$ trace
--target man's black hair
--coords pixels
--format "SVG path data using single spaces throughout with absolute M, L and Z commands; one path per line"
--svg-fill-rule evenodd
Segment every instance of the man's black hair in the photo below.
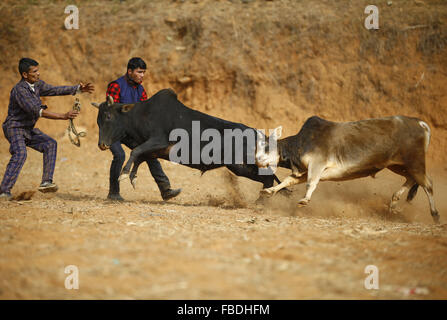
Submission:
M 31 66 L 38 66 L 39 64 L 38 62 L 30 58 L 21 58 L 19 62 L 19 66 L 18 67 L 20 75 L 22 75 L 23 72 L 28 72 Z
M 134 70 L 138 68 L 144 69 L 145 71 L 146 67 L 146 64 L 143 59 L 142 59 L 138 57 L 132 57 L 128 62 L 127 69 Z

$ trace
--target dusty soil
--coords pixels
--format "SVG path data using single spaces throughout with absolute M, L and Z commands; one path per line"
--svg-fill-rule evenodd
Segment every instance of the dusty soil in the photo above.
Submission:
M 447 120 L 446 108 L 447 60 L 447 7 L 445 1 L 393 1 L 390 7 L 386 1 L 376 1 L 380 11 L 380 30 L 368 31 L 363 26 L 367 1 L 272 1 L 74 1 L 80 9 L 80 29 L 67 31 L 64 27 L 66 1 L 34 0 L 30 1 L 1 1 L 0 6 L 0 99 L 0 118 L 5 119 L 10 90 L 18 80 L 17 63 L 20 56 L 30 56 L 40 62 L 42 79 L 52 84 L 72 84 L 81 80 L 95 82 L 95 94 L 81 96 L 82 113 L 75 123 L 88 132 L 78 149 L 64 136 L 67 122 L 40 119 L 37 127 L 56 138 L 59 145 L 55 178 L 60 190 L 53 195 L 36 192 L 42 173 L 42 155 L 29 149 L 27 161 L 13 190 L 13 196 L 28 193 L 14 201 L 0 203 L 0 299 L 228 299 L 357 299 L 447 299 L 447 169 L 446 162 Z M 123 74 L 128 58 L 141 55 L 148 63 L 149 71 L 144 84 L 149 94 L 171 86 L 185 104 L 212 115 L 264 129 L 283 125 L 285 135 L 295 134 L 305 119 L 315 114 L 337 122 L 398 114 L 421 117 L 432 127 L 432 139 L 427 158 L 427 168 L 434 181 L 434 196 L 441 218 L 441 225 L 433 225 L 425 193 L 421 189 L 411 205 L 401 201 L 402 212 L 391 216 L 386 212 L 391 196 L 403 183 L 403 179 L 386 170 L 375 177 L 340 183 L 324 182 L 319 185 L 308 208 L 299 208 L 295 205 L 304 193 L 304 186 L 295 186 L 290 197 L 278 195 L 259 206 L 255 204 L 261 185 L 219 169 L 201 176 L 199 171 L 161 161 L 173 187 L 183 187 L 181 195 L 168 202 L 162 202 L 157 188 L 145 165 L 141 167 L 136 191 L 127 180 L 122 183 L 123 204 L 106 201 L 111 153 L 97 149 L 96 109 L 87 107 L 91 101 L 104 101 L 105 84 Z M 72 106 L 73 97 L 52 97 L 43 99 L 52 111 L 65 112 Z M 65 267 L 71 265 L 79 267 L 79 290 L 65 290 Z M 366 290 L 364 284 L 368 264 L 379 268 L 379 290 Z M 0 168 L 5 168 L 10 156 L 6 139 L 0 139 Z M 287 170 L 279 169 L 280 179 L 287 175 Z
M 254 204 L 262 185 L 243 178 L 237 178 L 224 169 L 204 173 L 161 160 L 173 186 L 184 188 L 180 196 L 164 203 L 153 180 L 145 166 L 141 167 L 136 190 L 132 188 L 129 181 L 122 181 L 122 194 L 127 201 L 120 203 L 106 201 L 108 172 L 111 156 L 110 151 L 100 152 L 93 137 L 84 141 L 79 150 L 64 138 L 60 139 L 55 180 L 61 189 L 55 194 L 35 193 L 31 199 L 0 203 L 0 298 L 7 299 L 116 299 L 334 299 L 447 299 L 447 202 L 443 196 L 447 192 L 445 171 L 435 174 L 435 199 L 441 215 L 441 225 L 432 224 L 426 195 L 420 191 L 412 204 L 401 203 L 402 213 L 389 216 L 386 207 L 392 194 L 404 181 L 390 172 L 379 173 L 377 177 L 341 183 L 324 182 L 319 185 L 308 208 L 297 208 L 296 203 L 303 195 L 304 185 L 294 187 L 291 197 L 278 195 L 261 205 Z M 36 190 L 41 176 L 41 154 L 31 151 L 13 194 Z M 366 265 L 376 265 L 379 270 L 379 290 L 366 290 L 364 285 Z M 79 290 L 65 290 L 65 266 L 74 265 L 79 268 Z M 2 154 L 1 161 L 5 163 L 9 158 Z M 288 172 L 280 170 L 281 179 Z

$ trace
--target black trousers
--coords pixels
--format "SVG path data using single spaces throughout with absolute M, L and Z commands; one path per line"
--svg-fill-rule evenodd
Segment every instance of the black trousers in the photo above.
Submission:
M 109 188 L 109 194 L 119 194 L 120 192 L 119 178 L 125 159 L 125 153 L 120 141 L 119 141 L 112 144 L 110 148 L 113 155 L 113 158 L 110 169 L 110 175 L 109 179 L 110 183 Z M 170 182 L 168 178 L 165 174 L 158 159 L 152 159 L 145 161 L 148 165 L 150 172 L 154 179 L 161 193 L 170 189 Z

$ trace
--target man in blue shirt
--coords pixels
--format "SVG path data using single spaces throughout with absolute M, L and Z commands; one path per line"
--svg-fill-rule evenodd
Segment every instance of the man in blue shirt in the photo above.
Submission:
M 147 95 L 145 89 L 141 84 L 144 78 L 146 70 L 146 63 L 141 58 L 135 57 L 129 60 L 127 67 L 127 73 L 123 76 L 112 82 L 108 85 L 106 96 L 111 96 L 115 103 L 132 103 L 147 100 Z M 125 200 L 120 195 L 119 177 L 125 158 L 125 153 L 119 141 L 111 145 L 110 149 L 113 155 L 113 158 L 110 169 L 109 190 L 108 199 L 121 201 Z M 180 194 L 181 189 L 171 189 L 170 183 L 168 178 L 163 171 L 160 162 L 156 159 L 151 159 L 146 161 L 150 171 L 161 193 L 163 200 L 168 200 Z

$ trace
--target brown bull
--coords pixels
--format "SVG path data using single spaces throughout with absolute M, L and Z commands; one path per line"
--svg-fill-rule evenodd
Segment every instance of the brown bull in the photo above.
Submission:
M 435 223 L 439 223 L 439 215 L 434 205 L 432 181 L 426 174 L 425 157 L 428 148 L 430 137 L 430 127 L 420 119 L 402 116 L 396 116 L 350 122 L 339 123 L 328 121 L 314 116 L 306 120 L 298 134 L 280 140 L 281 127 L 276 128 L 268 142 L 263 134 L 258 133 L 256 159 L 258 167 L 274 166 L 279 165 L 288 167 L 293 171 L 280 185 L 262 190 L 268 194 L 274 194 L 283 188 L 293 185 L 306 182 L 306 193 L 304 198 L 299 201 L 299 205 L 307 205 L 319 181 L 342 181 L 374 175 L 385 168 L 405 177 L 406 181 L 400 189 L 393 194 L 390 204 L 390 212 L 394 211 L 398 201 L 403 193 L 408 190 L 407 202 L 413 199 L 419 186 L 423 188 L 428 197 L 432 217 Z M 271 137 L 277 141 L 277 148 L 269 148 L 268 144 L 272 142 Z

